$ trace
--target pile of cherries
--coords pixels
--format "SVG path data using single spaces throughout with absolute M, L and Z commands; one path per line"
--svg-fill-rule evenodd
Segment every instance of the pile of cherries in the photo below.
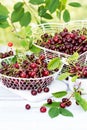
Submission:
M 37 40 L 37 41 L 38 42 L 34 43 L 38 45 L 46 48 L 52 50 L 63 53 L 71 55 L 75 52 L 77 51 L 80 55 L 81 54 L 87 51 L 87 34 L 85 33 L 86 29 L 87 28 L 82 28 L 81 30 L 77 29 L 77 30 L 68 31 L 68 29 L 66 28 L 64 28 L 63 31 L 62 31 L 58 33 L 58 32 L 53 35 L 46 33 L 42 35 L 41 36 L 41 40 Z
M 15 55 L 14 54 L 12 50 L 9 51 L 4 53 L 1 52 L 0 55 L 1 60 L 2 59 L 8 57 Z
M 25 56 L 23 60 L 23 58 L 21 59 L 17 59 L 19 60 L 14 63 L 10 63 L 12 64 L 7 63 L 3 60 L 1 63 L 2 67 L 0 69 L 0 73 L 8 76 L 22 78 L 40 78 L 42 77 L 51 75 L 53 72 L 48 70 L 47 67 L 47 61 L 45 59 L 45 55 L 43 54 L 40 55 L 39 58 L 37 58 L 33 55 L 35 54 L 30 54 L 32 55 L 26 55 L 26 59 Z
M 71 76 L 76 75 L 80 78 L 87 78 L 87 65 L 81 65 L 77 63 L 74 65 L 69 66 L 68 70 L 71 75 Z

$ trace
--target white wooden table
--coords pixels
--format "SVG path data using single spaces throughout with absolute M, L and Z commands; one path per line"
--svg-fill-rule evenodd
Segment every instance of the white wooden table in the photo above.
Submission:
M 12 93 L 6 89 L 1 86 L 0 87 L 0 130 L 43 130 L 63 130 L 87 130 L 87 112 L 84 112 L 80 107 L 75 105 L 75 103 L 69 108 L 72 112 L 74 115 L 74 117 L 69 117 L 59 116 L 53 119 L 50 118 L 47 113 L 40 113 L 39 110 L 40 107 L 43 103 L 43 101 L 39 102 L 41 101 L 34 103 L 36 102 L 31 103 L 27 100 L 25 100 L 19 96 L 15 94 Z M 30 103 L 33 108 L 31 110 L 27 110 L 25 109 L 25 105 L 26 103 Z M 34 108 L 35 107 L 37 108 Z

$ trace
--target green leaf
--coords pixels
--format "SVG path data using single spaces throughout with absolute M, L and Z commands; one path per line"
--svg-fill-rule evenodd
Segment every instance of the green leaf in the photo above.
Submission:
M 62 0 L 62 3 L 65 5 L 67 2 L 67 0 Z
M 46 8 L 42 5 L 38 8 L 38 15 L 41 17 L 43 17 L 46 12 Z
M 25 26 L 25 31 L 27 35 L 31 36 L 32 34 L 32 30 L 31 26 L 27 26 L 26 28 Z
M 49 13 L 45 13 L 45 15 L 44 13 L 42 17 L 44 17 L 46 19 L 52 19 L 53 18 Z
M 33 45 L 28 49 L 31 51 L 35 53 L 40 53 L 41 49 Z
M 54 58 L 48 63 L 48 68 L 49 70 L 53 70 L 57 68 L 60 68 L 62 64 L 61 59 L 58 57 Z
M 72 77 L 71 81 L 74 82 L 75 82 L 78 77 L 77 75 L 76 75 Z
M 63 13 L 63 20 L 66 22 L 70 21 L 70 14 L 68 10 L 66 8 Z
M 9 25 L 8 21 L 4 21 L 6 22 L 1 22 L 0 24 L 0 28 L 5 28 L 9 27 Z
M 5 22 L 7 18 L 7 16 L 0 15 L 0 23 L 3 22 Z
M 59 0 L 51 0 L 48 2 L 46 2 L 46 8 L 51 12 L 49 13 L 54 13 L 56 9 L 57 9 L 59 4 Z
M 17 2 L 14 6 L 14 10 L 17 10 L 21 8 L 24 4 L 24 2 Z
M 17 56 L 15 56 L 11 59 L 11 63 L 13 63 L 13 64 L 17 62 Z
M 58 76 L 58 80 L 63 80 L 67 78 L 69 75 L 70 77 L 70 73 L 66 72 L 64 73 L 63 73 Z
M 87 101 L 81 97 L 81 95 L 77 92 L 75 92 L 74 95 L 77 103 L 86 111 L 87 111 Z
M 7 6 L 5 6 L 0 3 L 0 15 L 7 16 L 8 16 L 9 12 L 7 8 L 5 7 Z
M 47 107 L 59 107 L 60 106 L 60 102 L 52 102 L 51 104 L 45 103 L 46 104 L 42 104 Z
M 81 7 L 81 4 L 77 2 L 71 2 L 67 5 L 74 7 Z
M 66 116 L 73 117 L 73 114 L 68 110 L 64 108 L 59 108 L 60 114 L 63 114 L 61 115 Z
M 53 96 L 57 98 L 60 98 L 68 94 L 67 93 L 66 91 L 60 91 L 58 92 L 52 93 Z
M 44 3 L 44 0 L 29 0 L 30 3 L 36 5 L 38 5 Z
M 24 39 L 23 41 L 22 39 L 21 44 L 24 48 L 27 46 L 28 46 L 28 44 Z
M 56 107 L 51 107 L 48 112 L 49 116 L 52 118 L 57 117 L 60 113 L 59 109 Z
M 74 61 L 78 60 L 79 56 L 79 55 L 76 51 L 74 54 L 68 57 L 67 61 L 70 63 L 71 62 L 72 63 Z
M 31 21 L 31 16 L 30 12 L 26 12 L 26 14 L 25 12 L 23 16 L 20 20 L 21 27 L 22 26 L 27 26 Z
M 11 18 L 12 22 L 16 22 L 21 21 L 19 20 L 23 17 L 24 13 L 24 8 L 20 8 L 19 12 L 18 10 L 14 10 L 11 15 Z

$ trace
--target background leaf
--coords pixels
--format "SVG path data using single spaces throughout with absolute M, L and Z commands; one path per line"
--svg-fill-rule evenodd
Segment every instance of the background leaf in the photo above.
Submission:
M 46 8 L 51 12 L 49 13 L 54 13 L 57 8 L 58 8 L 59 0 L 50 0 L 46 2 Z
M 63 13 L 63 19 L 65 22 L 69 22 L 70 20 L 70 14 L 68 10 L 66 8 L 65 11 Z
M 0 3 L 0 15 L 7 16 L 8 16 L 9 12 L 7 8 L 5 7 L 7 6 L 5 6 Z
M 24 4 L 24 2 L 17 2 L 14 6 L 14 10 L 19 10 Z
M 46 7 L 45 9 L 43 5 L 39 7 L 38 10 L 38 15 L 42 17 L 43 17 L 43 16 L 46 12 Z
M 44 0 L 29 0 L 30 3 L 35 5 L 39 4 L 37 5 L 44 3 Z
M 12 12 L 11 17 L 12 22 L 16 22 L 21 21 L 19 20 L 23 17 L 24 13 L 24 8 L 20 8 L 20 10 L 19 11 L 15 10 Z
M 53 70 L 57 68 L 60 68 L 62 64 L 61 59 L 58 57 L 54 58 L 48 63 L 48 68 L 49 70 Z
M 67 5 L 69 5 L 73 7 L 81 7 L 81 4 L 77 2 L 71 2 Z
M 52 93 L 53 96 L 57 98 L 60 98 L 68 94 L 67 93 L 66 91 L 60 91 L 58 92 Z
M 1 22 L 0 24 L 0 28 L 5 28 L 9 27 L 9 23 L 6 21 L 5 22 Z
M 73 117 L 73 114 L 68 110 L 64 108 L 59 108 L 60 112 L 60 114 L 62 114 L 64 116 L 68 116 Z
M 53 18 L 49 13 L 46 13 L 42 16 L 46 19 L 50 19 L 49 20 Z
M 0 22 L 5 22 L 7 18 L 7 16 L 0 15 Z
M 56 107 L 51 107 L 48 112 L 49 116 L 52 118 L 53 118 L 59 115 L 60 112 L 58 108 Z
M 31 16 L 30 12 L 26 12 L 26 14 L 25 12 L 22 18 L 21 16 L 20 22 L 21 26 L 27 26 L 31 21 Z

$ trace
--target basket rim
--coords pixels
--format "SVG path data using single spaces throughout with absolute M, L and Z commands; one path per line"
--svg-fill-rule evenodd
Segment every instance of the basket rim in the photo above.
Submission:
M 87 22 L 87 19 L 83 20 L 74 20 L 67 22 L 63 23 L 65 22 L 59 23 L 61 22 L 50 22 L 39 24 L 35 24 L 34 28 L 33 29 L 33 27 L 32 25 L 33 30 L 35 28 L 43 25 L 49 25 L 47 24 L 54 25 L 52 24 L 57 25 L 62 25 L 60 26 L 67 25 L 73 23 L 83 22 L 81 23 Z
M 0 74 L 0 78 L 4 77 L 5 78 L 13 79 L 24 80 L 37 80 L 49 78 L 57 75 L 58 73 L 59 75 L 60 70 L 48 76 L 46 76 L 39 78 L 24 78 L 18 77 L 20 78 L 16 77 L 9 76 L 2 74 Z

